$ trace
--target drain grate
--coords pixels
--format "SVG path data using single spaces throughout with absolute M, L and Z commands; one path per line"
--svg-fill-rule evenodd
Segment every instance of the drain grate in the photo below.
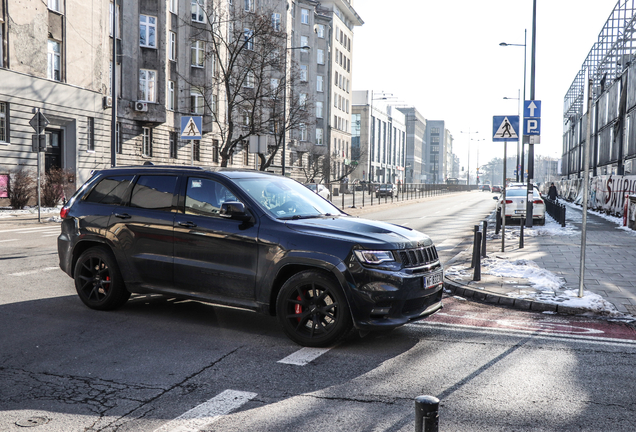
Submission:
M 35 427 L 43 425 L 49 422 L 51 420 L 45 417 L 31 417 L 29 418 L 20 420 L 15 423 L 17 426 L 24 427 Z

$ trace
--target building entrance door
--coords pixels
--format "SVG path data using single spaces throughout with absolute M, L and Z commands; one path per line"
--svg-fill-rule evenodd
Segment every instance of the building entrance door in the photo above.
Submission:
M 45 153 L 45 172 L 49 171 L 53 168 L 62 168 L 62 140 L 63 136 L 61 130 L 46 129 L 46 134 L 48 135 L 46 152 Z

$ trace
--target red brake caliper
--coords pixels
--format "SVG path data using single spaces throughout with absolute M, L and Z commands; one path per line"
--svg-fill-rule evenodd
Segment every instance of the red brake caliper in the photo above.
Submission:
M 302 314 L 302 305 L 300 304 L 296 304 L 295 307 L 295 314 L 300 315 Z M 299 295 L 297 298 L 298 301 L 301 301 L 301 297 Z M 300 322 L 300 317 L 297 318 L 298 322 Z

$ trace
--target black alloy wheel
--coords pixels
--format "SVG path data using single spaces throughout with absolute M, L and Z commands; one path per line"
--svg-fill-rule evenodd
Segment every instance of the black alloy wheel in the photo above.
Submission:
M 122 306 L 130 298 L 130 293 L 125 287 L 115 259 L 110 251 L 101 247 L 93 247 L 82 253 L 76 263 L 74 273 L 75 286 L 78 294 L 83 303 L 90 308 L 100 310 L 111 310 Z
M 285 333 L 293 341 L 303 346 L 312 347 L 319 347 L 330 346 L 349 333 L 352 327 L 352 319 L 346 298 L 340 287 L 327 275 L 319 271 L 308 270 L 299 273 L 291 277 L 282 287 L 277 299 L 277 315 Z

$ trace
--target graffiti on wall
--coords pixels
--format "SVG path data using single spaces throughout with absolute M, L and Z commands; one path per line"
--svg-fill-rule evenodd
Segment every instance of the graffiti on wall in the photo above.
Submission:
M 589 195 L 588 206 L 592 209 L 602 211 L 619 216 L 623 215 L 625 203 L 626 195 L 636 195 L 636 176 L 627 176 L 607 175 L 592 178 L 589 184 Z M 571 180 L 562 180 L 555 183 L 560 196 L 564 199 L 580 204 L 582 203 L 583 193 L 583 179 L 573 179 Z

